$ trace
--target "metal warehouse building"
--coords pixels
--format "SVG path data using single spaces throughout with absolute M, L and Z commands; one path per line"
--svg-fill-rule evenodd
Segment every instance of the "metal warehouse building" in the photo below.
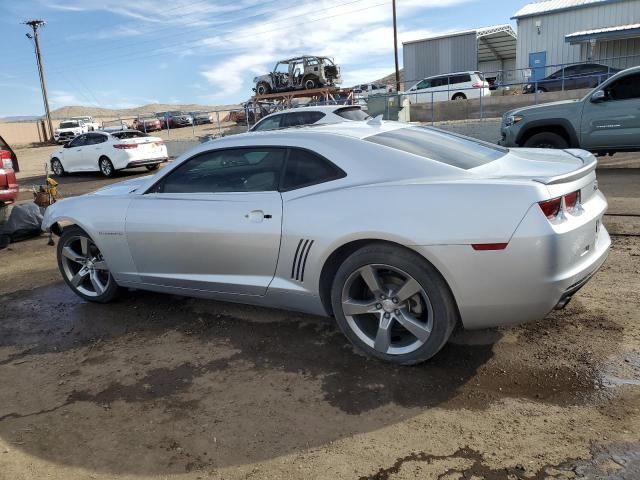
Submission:
M 559 64 L 590 61 L 618 68 L 624 68 L 640 64 L 640 0 L 547 0 L 528 4 L 511 17 L 516 20 L 518 27 L 517 52 L 516 56 L 518 69 L 530 69 L 530 72 L 521 71 L 518 76 L 531 73 L 531 80 L 539 79 L 559 69 Z M 634 58 L 627 57 L 638 55 Z
M 498 71 L 514 69 L 516 64 L 516 34 L 510 25 L 506 24 L 460 32 L 403 43 L 403 59 L 405 83 L 406 89 L 425 77 L 446 73 L 462 71 L 479 71 L 487 72 L 487 78 L 496 77 Z

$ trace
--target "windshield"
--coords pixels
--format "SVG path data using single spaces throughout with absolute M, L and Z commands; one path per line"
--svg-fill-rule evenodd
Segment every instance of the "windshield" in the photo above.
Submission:
M 182 112 L 178 111 L 172 111 L 167 113 L 170 115 L 173 116 L 178 116 L 183 114 Z
M 79 126 L 78 122 L 74 122 L 76 121 L 72 122 L 61 122 L 59 128 L 74 128 Z
M 489 163 L 502 157 L 507 153 L 507 149 L 433 128 L 425 127 L 410 127 L 408 128 L 401 128 L 367 137 L 365 140 L 416 155 L 463 169 L 471 169 Z
M 337 115 L 348 120 L 360 121 L 372 118 L 359 107 L 347 107 L 345 108 L 339 109 L 334 112 Z

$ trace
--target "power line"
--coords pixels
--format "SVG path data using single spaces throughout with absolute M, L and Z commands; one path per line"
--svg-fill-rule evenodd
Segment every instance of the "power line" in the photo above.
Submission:
M 105 63 L 103 62 L 88 63 L 78 67 L 65 69 L 65 71 L 71 71 L 94 68 L 112 65 L 118 63 L 131 61 L 170 54 L 173 52 L 165 52 L 161 51 L 180 46 L 186 46 L 197 45 L 203 40 L 199 39 L 194 41 L 182 42 L 171 44 L 167 44 L 154 52 L 139 54 L 126 55 L 111 57 L 110 59 L 115 61 Z M 254 37 L 260 35 L 311 23 L 347 15 L 364 10 L 388 4 L 390 0 L 385 1 L 350 11 L 317 18 L 307 21 L 268 30 L 259 31 L 244 35 L 237 35 L 232 38 L 239 38 Z M 224 51 L 224 55 L 235 52 L 244 52 L 247 48 L 239 48 L 237 49 L 228 49 Z M 340 5 L 340 7 L 361 2 L 365 0 L 356 0 Z M 309 15 L 307 13 L 280 19 L 283 20 Z M 223 32 L 224 33 L 234 33 L 233 31 Z M 214 57 L 220 55 L 213 55 Z

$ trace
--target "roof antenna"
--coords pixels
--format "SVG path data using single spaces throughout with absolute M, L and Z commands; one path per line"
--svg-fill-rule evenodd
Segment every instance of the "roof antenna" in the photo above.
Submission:
M 367 121 L 367 124 L 370 125 L 382 125 L 383 115 L 384 114 L 379 114 L 379 115 Z

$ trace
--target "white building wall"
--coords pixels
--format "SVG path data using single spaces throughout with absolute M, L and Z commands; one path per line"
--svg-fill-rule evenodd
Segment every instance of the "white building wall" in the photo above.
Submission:
M 552 65 L 571 62 L 579 62 L 583 60 L 581 45 L 571 45 L 564 40 L 565 35 L 584 30 L 636 23 L 640 23 L 640 0 L 628 0 L 624 1 L 614 1 L 566 11 L 544 14 L 518 19 L 516 64 L 518 69 L 524 69 L 528 68 L 530 53 L 546 51 L 546 65 Z M 557 69 L 549 67 L 546 72 L 546 76 Z M 536 21 L 540 21 L 540 33 L 537 32 Z

